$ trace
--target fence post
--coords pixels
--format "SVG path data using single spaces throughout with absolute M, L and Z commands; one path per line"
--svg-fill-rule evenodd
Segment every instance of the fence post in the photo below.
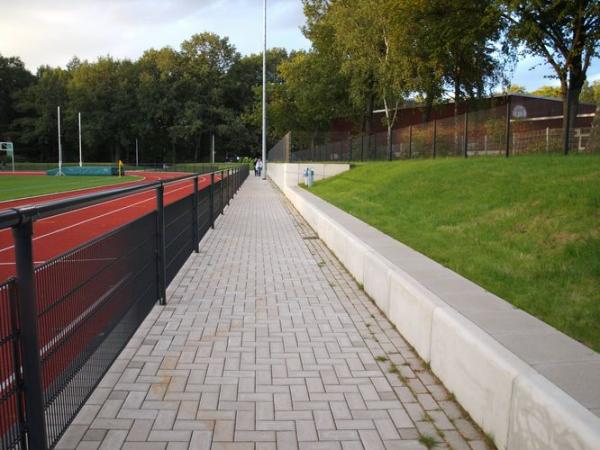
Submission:
M 409 125 L 409 142 L 408 155 L 408 159 L 411 159 L 412 157 L 412 125 Z
M 25 404 L 27 437 L 28 447 L 32 449 L 40 449 L 44 450 L 48 448 L 45 422 L 42 378 L 38 332 L 37 326 L 38 322 L 33 261 L 32 242 L 33 226 L 30 218 L 22 216 L 21 223 L 12 229 L 15 245 L 16 273 L 16 283 L 18 291 L 18 300 L 19 316 L 21 324 L 20 329 L 23 375 L 23 385 Z
M 227 191 L 226 195 L 227 199 L 227 205 L 229 206 L 231 195 L 231 169 L 227 169 Z
M 549 127 L 546 127 L 546 153 L 550 152 L 549 151 Z
M 511 97 L 507 94 L 506 105 L 506 114 L 505 137 L 505 157 L 508 158 L 509 156 L 510 147 L 511 127 L 511 108 L 510 101 Z
M 388 135 L 389 139 L 389 143 L 386 144 L 389 146 L 388 158 L 388 161 L 392 161 L 393 157 L 393 131 L 390 131 Z
M 198 212 L 198 175 L 193 180 L 193 201 L 192 213 L 193 215 L 192 220 L 193 234 L 193 249 L 195 253 L 199 253 L 199 245 Z
M 165 236 L 165 224 L 164 201 L 164 188 L 162 180 L 156 189 L 157 215 L 157 249 L 158 291 L 159 303 L 162 305 L 166 305 L 166 259 Z
M 211 172 L 210 176 L 209 197 L 209 209 L 211 228 L 215 229 L 214 228 L 214 194 L 215 174 Z
M 225 170 L 222 170 L 220 175 L 221 177 L 221 201 L 222 199 L 221 206 L 221 214 L 225 215 L 224 214 L 224 211 L 226 203 L 226 200 L 225 200 L 227 193 L 226 191 Z
M 465 107 L 464 127 L 463 134 L 463 155 L 466 159 L 468 156 L 468 111 Z
M 437 145 L 437 133 L 436 135 L 437 129 L 437 119 L 434 119 L 433 124 L 433 139 L 432 143 L 433 147 L 433 159 L 437 158 L 436 157 Z
M 348 138 L 349 144 L 348 162 L 352 161 L 352 142 L 353 140 L 352 135 L 349 135 L 349 140 Z
M 20 432 L 19 437 L 20 449 L 27 449 L 26 418 L 24 408 L 24 387 L 22 370 L 16 369 L 22 367 L 21 356 L 20 343 L 18 339 L 13 339 L 11 347 L 12 351 L 12 362 L 15 369 L 14 374 L 15 379 L 14 383 L 17 390 L 17 399 L 16 406 Z M 18 336 L 20 326 L 17 311 L 19 307 L 15 284 L 13 284 L 12 289 L 9 288 L 8 297 L 9 301 L 10 321 L 11 331 L 14 337 Z

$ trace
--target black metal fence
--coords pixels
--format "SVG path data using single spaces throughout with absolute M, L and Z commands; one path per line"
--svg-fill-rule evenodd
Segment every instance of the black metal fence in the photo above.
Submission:
M 268 161 L 375 161 L 417 159 L 442 157 L 497 156 L 562 152 L 562 117 L 536 117 L 525 119 L 510 118 L 507 105 L 464 113 L 459 115 L 394 129 L 389 137 L 386 131 L 371 134 L 353 135 L 336 132 L 293 132 L 280 140 L 268 153 Z M 593 146 L 589 144 L 592 128 L 588 126 L 577 126 L 571 129 L 569 137 L 570 151 L 574 153 L 590 153 L 594 151 Z M 595 114 L 579 114 L 578 119 L 591 119 Z
M 172 180 L 191 183 L 191 192 L 173 203 L 164 206 L 164 186 L 162 182 L 92 194 L 37 206 L 0 212 L 0 229 L 12 227 L 15 244 L 17 276 L 0 284 L 0 449 L 46 449 L 54 446 L 108 369 L 156 302 L 165 304 L 167 286 L 192 252 L 197 251 L 199 242 L 248 175 L 248 166 L 240 167 L 210 174 L 210 183 L 200 190 L 197 175 Z M 32 221 L 110 199 L 153 190 L 156 196 L 156 207 L 153 211 L 34 268 L 32 256 Z

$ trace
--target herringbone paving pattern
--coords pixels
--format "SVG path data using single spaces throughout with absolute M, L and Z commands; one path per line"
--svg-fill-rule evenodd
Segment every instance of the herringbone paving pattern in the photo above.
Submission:
M 201 245 L 201 252 L 191 257 L 169 288 L 168 306 L 156 306 L 88 401 L 57 447 L 63 449 L 308 449 L 419 449 L 423 448 L 486 449 L 486 440 L 448 393 L 319 239 L 274 187 L 251 176 Z

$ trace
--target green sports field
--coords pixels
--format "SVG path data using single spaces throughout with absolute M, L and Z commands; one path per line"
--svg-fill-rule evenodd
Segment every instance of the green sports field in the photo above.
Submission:
M 3 201 L 46 194 L 62 192 L 102 186 L 113 185 L 138 180 L 142 177 L 132 176 L 117 177 L 107 176 L 90 176 L 68 177 L 45 176 L 31 175 L 0 175 L 0 201 Z
M 336 177 L 317 183 L 312 191 L 326 200 L 461 274 L 598 351 L 600 344 L 600 155 L 584 156 L 534 156 L 530 157 L 453 159 L 364 164 Z

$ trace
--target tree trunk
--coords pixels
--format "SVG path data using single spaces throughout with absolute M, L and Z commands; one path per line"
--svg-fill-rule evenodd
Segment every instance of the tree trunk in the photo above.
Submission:
M 577 88 L 573 88 L 569 87 L 567 91 L 565 98 L 563 98 L 563 121 L 562 125 L 563 143 L 563 154 L 568 155 L 570 148 L 570 139 L 575 123 L 578 112 L 579 102 L 579 96 L 581 91 L 581 87 Z

